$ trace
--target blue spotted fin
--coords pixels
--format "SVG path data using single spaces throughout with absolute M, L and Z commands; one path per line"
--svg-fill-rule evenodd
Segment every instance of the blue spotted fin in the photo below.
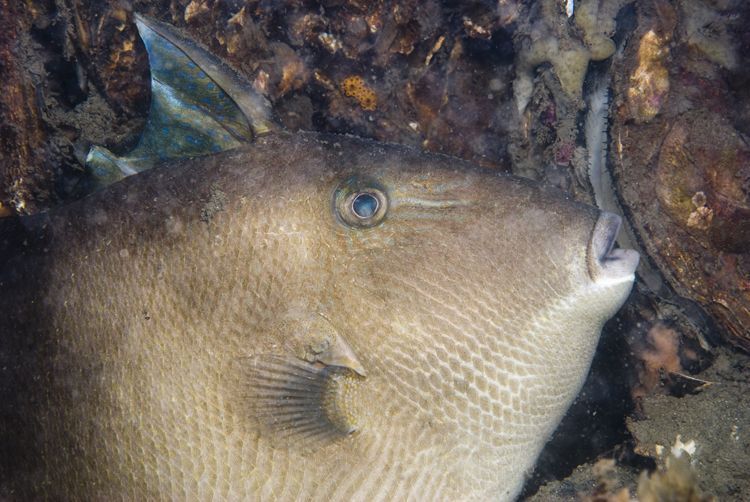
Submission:
M 150 64 L 152 99 L 147 123 L 137 146 L 126 155 L 119 157 L 103 147 L 94 146 L 87 155 L 86 164 L 98 184 L 105 185 L 149 168 L 162 160 L 202 155 L 235 148 L 253 139 L 254 135 L 267 133 L 274 127 L 270 117 L 270 106 L 264 97 L 256 92 L 230 68 L 214 56 L 167 25 L 136 14 L 135 18 L 139 33 L 146 47 Z

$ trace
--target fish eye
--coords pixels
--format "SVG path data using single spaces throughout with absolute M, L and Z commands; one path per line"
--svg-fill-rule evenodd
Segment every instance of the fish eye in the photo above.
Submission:
M 334 198 L 334 206 L 337 216 L 346 224 L 351 227 L 368 228 L 375 226 L 382 222 L 387 212 L 388 201 L 385 192 L 378 187 L 377 183 L 369 180 L 361 180 L 354 178 L 342 184 L 336 191 Z
M 352 211 L 354 215 L 362 219 L 368 219 L 375 215 L 379 206 L 379 202 L 376 196 L 371 193 L 364 192 L 356 195 L 352 201 Z

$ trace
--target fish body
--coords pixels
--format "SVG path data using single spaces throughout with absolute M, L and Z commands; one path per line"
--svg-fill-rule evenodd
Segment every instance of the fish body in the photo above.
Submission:
M 510 500 L 522 489 L 524 477 L 585 379 L 603 323 L 619 309 L 631 289 L 638 254 L 612 248 L 620 218 L 575 202 L 549 187 L 484 170 L 457 159 L 347 136 L 275 131 L 235 148 L 204 156 L 168 160 L 47 214 L 19 220 L 0 251 L 1 361 L 0 495 L 10 499 L 357 500 L 363 499 Z

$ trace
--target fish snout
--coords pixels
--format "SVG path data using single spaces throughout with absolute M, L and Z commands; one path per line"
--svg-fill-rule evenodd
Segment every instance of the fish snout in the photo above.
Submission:
M 639 253 L 630 249 L 614 249 L 615 242 L 622 223 L 621 217 L 615 214 L 607 212 L 601 212 L 594 226 L 587 253 L 589 275 L 595 284 L 603 286 L 612 286 L 626 282 L 633 283 L 635 276 L 635 271 L 639 262 Z

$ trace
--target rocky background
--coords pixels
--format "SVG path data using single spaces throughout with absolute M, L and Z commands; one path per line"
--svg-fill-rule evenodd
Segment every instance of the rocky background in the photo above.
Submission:
M 350 133 L 454 155 L 488 167 L 552 183 L 583 201 L 600 204 L 625 216 L 624 244 L 638 248 L 644 258 L 637 289 L 624 311 L 608 325 L 587 386 L 530 477 L 525 497 L 603 500 L 663 500 L 663 493 L 686 493 L 684 500 L 746 500 L 750 493 L 750 345 L 750 4 L 741 0 L 368 0 L 112 0 L 0 0 L 0 217 L 36 213 L 84 196 L 90 184 L 82 162 L 90 145 L 98 144 L 122 154 L 135 144 L 149 107 L 148 61 L 132 20 L 134 11 L 175 25 L 228 61 L 272 102 L 277 119 L 288 128 Z M 601 118 L 591 111 L 603 99 Z M 601 173 L 592 176 L 599 158 Z

